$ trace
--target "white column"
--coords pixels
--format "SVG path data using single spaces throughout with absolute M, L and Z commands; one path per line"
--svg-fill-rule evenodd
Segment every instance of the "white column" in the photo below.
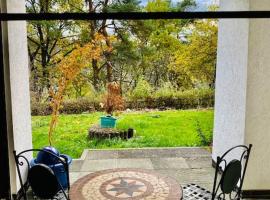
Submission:
M 246 99 L 246 77 L 247 69 L 248 41 L 249 23 L 248 19 L 223 19 L 219 21 L 217 66 L 216 77 L 215 104 L 215 115 L 213 151 L 213 159 L 216 160 L 217 155 L 222 155 L 226 150 L 233 146 L 244 143 L 245 121 Z M 225 0 L 220 2 L 220 10 L 248 10 L 249 6 L 246 0 Z
M 270 86 L 270 19 L 222 19 L 219 23 L 217 74 L 215 113 L 213 152 L 213 159 L 216 160 L 216 155 L 222 155 L 226 150 L 235 145 L 253 143 L 253 147 L 244 184 L 244 190 L 269 190 L 270 186 L 270 161 L 269 163 L 270 155 Z M 253 1 L 255 0 L 221 0 L 220 5 L 220 10 L 270 10 L 270 2 L 267 0 Z
M 4 39 L 3 43 L 4 49 L 5 81 L 6 91 L 7 111 L 8 131 L 9 137 L 10 165 L 11 187 L 12 193 L 16 193 L 19 188 L 18 176 L 17 178 L 16 173 L 14 160 L 12 152 L 14 149 L 18 152 L 23 150 L 32 148 L 31 120 L 30 105 L 29 78 L 28 60 L 27 39 L 26 21 L 12 22 L 3 22 L 3 33 Z M 1 0 L 1 8 L 2 12 L 15 13 L 25 13 L 25 1 L 21 0 Z M 31 157 L 30 153 L 27 157 Z

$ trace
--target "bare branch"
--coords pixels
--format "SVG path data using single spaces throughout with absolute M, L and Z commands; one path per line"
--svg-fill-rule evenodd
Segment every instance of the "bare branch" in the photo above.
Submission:
M 38 46 L 40 46 L 40 44 L 32 38 L 28 36 L 27 37 L 30 41 L 34 43 Z

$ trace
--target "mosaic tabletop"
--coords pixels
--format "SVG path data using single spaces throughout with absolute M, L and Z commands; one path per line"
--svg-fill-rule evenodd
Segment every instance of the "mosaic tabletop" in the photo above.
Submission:
M 115 200 L 138 200 L 142 199 L 147 200 L 177 200 L 181 199 L 182 195 L 182 189 L 180 185 L 173 179 L 169 177 L 161 175 L 155 172 L 150 170 L 134 169 L 113 169 L 111 170 L 105 170 L 92 173 L 83 177 L 79 179 L 71 186 L 70 195 L 71 200 Z

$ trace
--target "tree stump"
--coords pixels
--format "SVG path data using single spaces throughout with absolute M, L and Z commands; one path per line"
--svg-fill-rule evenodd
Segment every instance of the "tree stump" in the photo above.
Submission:
M 116 137 L 123 139 L 128 139 L 132 137 L 133 137 L 133 129 L 128 129 L 128 131 L 121 131 L 114 128 L 101 128 L 100 125 L 93 125 L 93 126 L 89 128 L 88 135 L 89 138 L 91 139 L 95 138 L 100 139 L 105 139 L 118 138 Z

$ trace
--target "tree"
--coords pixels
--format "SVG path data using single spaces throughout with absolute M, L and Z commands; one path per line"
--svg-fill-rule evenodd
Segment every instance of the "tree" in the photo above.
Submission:
M 38 102 L 44 90 L 48 90 L 50 86 L 49 75 L 50 77 L 50 70 L 57 64 L 53 62 L 54 57 L 60 53 L 69 54 L 73 49 L 73 45 L 76 34 L 75 35 L 75 30 L 74 23 L 70 21 L 31 21 L 27 23 L 28 33 L 28 49 L 29 53 L 30 69 L 32 77 L 31 81 L 32 85 L 31 89 L 37 93 Z M 72 0 L 68 1 L 60 0 L 26 0 L 26 9 L 28 13 L 37 13 L 60 12 L 69 10 L 71 12 L 78 9 L 71 6 L 73 5 L 82 6 L 82 0 Z
M 104 43 L 105 39 L 102 35 L 96 34 L 93 39 L 93 41 L 83 46 L 79 46 L 77 45 L 75 49 L 67 56 L 62 55 L 64 54 L 58 56 L 59 63 L 57 66 L 58 77 L 52 81 L 50 89 L 50 96 L 51 98 L 50 105 L 52 108 L 52 116 L 49 128 L 49 143 L 51 146 L 52 140 L 52 133 L 56 126 L 59 113 L 64 96 L 65 92 L 68 87 L 73 81 L 81 71 L 84 68 L 89 64 L 89 60 L 93 59 L 100 60 L 102 52 L 102 48 L 97 47 L 95 44 L 100 43 Z M 109 51 L 109 49 L 106 50 Z
M 107 0 L 99 0 L 95 1 L 91 0 L 86 0 L 88 11 L 89 13 L 98 12 L 107 12 L 124 11 L 128 12 L 129 11 L 137 11 L 139 7 L 138 6 L 139 2 L 136 0 L 121 0 L 117 1 L 115 0 L 111 1 Z M 102 34 L 106 39 L 106 44 L 108 48 L 114 47 L 109 38 L 110 35 L 108 31 L 115 33 L 118 28 L 118 23 L 112 20 L 107 20 L 105 19 L 100 21 L 96 20 L 91 20 L 88 27 L 84 26 L 86 29 L 83 30 L 84 33 L 89 33 L 88 36 L 91 39 L 95 33 Z M 103 56 L 103 62 L 98 64 L 96 60 L 92 60 L 93 78 L 92 82 L 95 89 L 99 90 L 100 77 L 99 76 L 102 69 L 106 67 L 106 82 L 112 82 L 114 78 L 113 75 L 113 69 L 112 56 L 112 52 L 108 52 L 104 51 Z
M 149 74 L 148 78 L 149 82 L 156 87 L 160 87 L 163 82 L 172 81 L 173 74 L 168 70 L 170 59 L 173 55 L 174 52 L 178 50 L 181 46 L 181 41 L 179 35 L 184 27 L 193 21 L 187 20 L 150 20 L 146 22 L 151 28 L 148 44 L 152 47 L 152 54 L 148 57 L 149 61 L 151 67 L 148 72 Z M 163 0 L 154 0 L 149 2 L 145 8 L 147 12 L 154 12 L 161 11 L 159 12 L 178 11 L 184 11 L 195 5 L 195 2 L 192 0 L 188 0 L 182 1 L 175 5 L 174 3 L 169 1 Z
M 60 61 L 56 58 L 69 56 L 76 47 L 76 43 L 82 46 L 90 43 L 101 51 L 99 59 L 90 56 L 90 59 L 66 90 L 70 90 L 65 93 L 68 97 L 78 98 L 86 95 L 94 86 L 96 93 L 101 93 L 102 87 L 113 81 L 117 82 L 123 95 L 135 89 L 142 76 L 156 92 L 165 83 L 169 82 L 178 89 L 184 89 L 194 87 L 198 84 L 205 84 L 214 85 L 215 59 L 217 26 L 215 20 L 195 20 L 177 19 L 175 20 L 125 20 L 53 21 L 46 22 L 40 21 L 29 22 L 28 26 L 29 54 L 32 77 L 32 90 L 39 93 L 38 97 L 51 86 L 50 79 L 58 78 L 57 67 Z M 142 11 L 152 12 L 163 11 L 173 12 L 189 10 L 196 5 L 194 0 L 182 0 L 178 2 L 165 0 L 152 0 L 143 8 L 137 0 L 27 0 L 27 6 L 28 12 L 34 12 L 38 13 L 49 12 L 77 11 L 82 12 L 114 12 L 123 11 L 127 12 Z M 94 40 L 96 33 L 104 38 L 103 42 Z
M 118 76 L 122 83 L 126 83 L 128 87 L 133 86 L 135 88 L 141 75 L 144 76 L 146 80 L 154 86 L 159 87 L 161 83 L 173 79 L 173 74 L 168 69 L 170 58 L 173 54 L 173 52 L 177 50 L 181 44 L 179 38 L 179 34 L 184 26 L 192 21 L 184 20 L 156 20 L 134 21 L 128 20 L 130 21 L 120 21 L 121 26 L 118 25 L 116 33 L 119 40 L 116 49 L 113 62 Z M 142 10 L 147 12 L 168 11 L 183 11 L 195 5 L 193 0 L 189 0 L 181 1 L 178 5 L 165 0 L 154 0 L 148 2 L 147 6 Z
M 189 26 L 190 34 L 187 38 L 186 44 L 180 49 L 176 52 L 173 61 L 170 66 L 171 69 L 177 73 L 183 74 L 189 78 L 193 85 L 207 83 L 210 87 L 214 87 L 215 81 L 216 54 L 217 52 L 217 22 L 214 20 L 199 20 Z

